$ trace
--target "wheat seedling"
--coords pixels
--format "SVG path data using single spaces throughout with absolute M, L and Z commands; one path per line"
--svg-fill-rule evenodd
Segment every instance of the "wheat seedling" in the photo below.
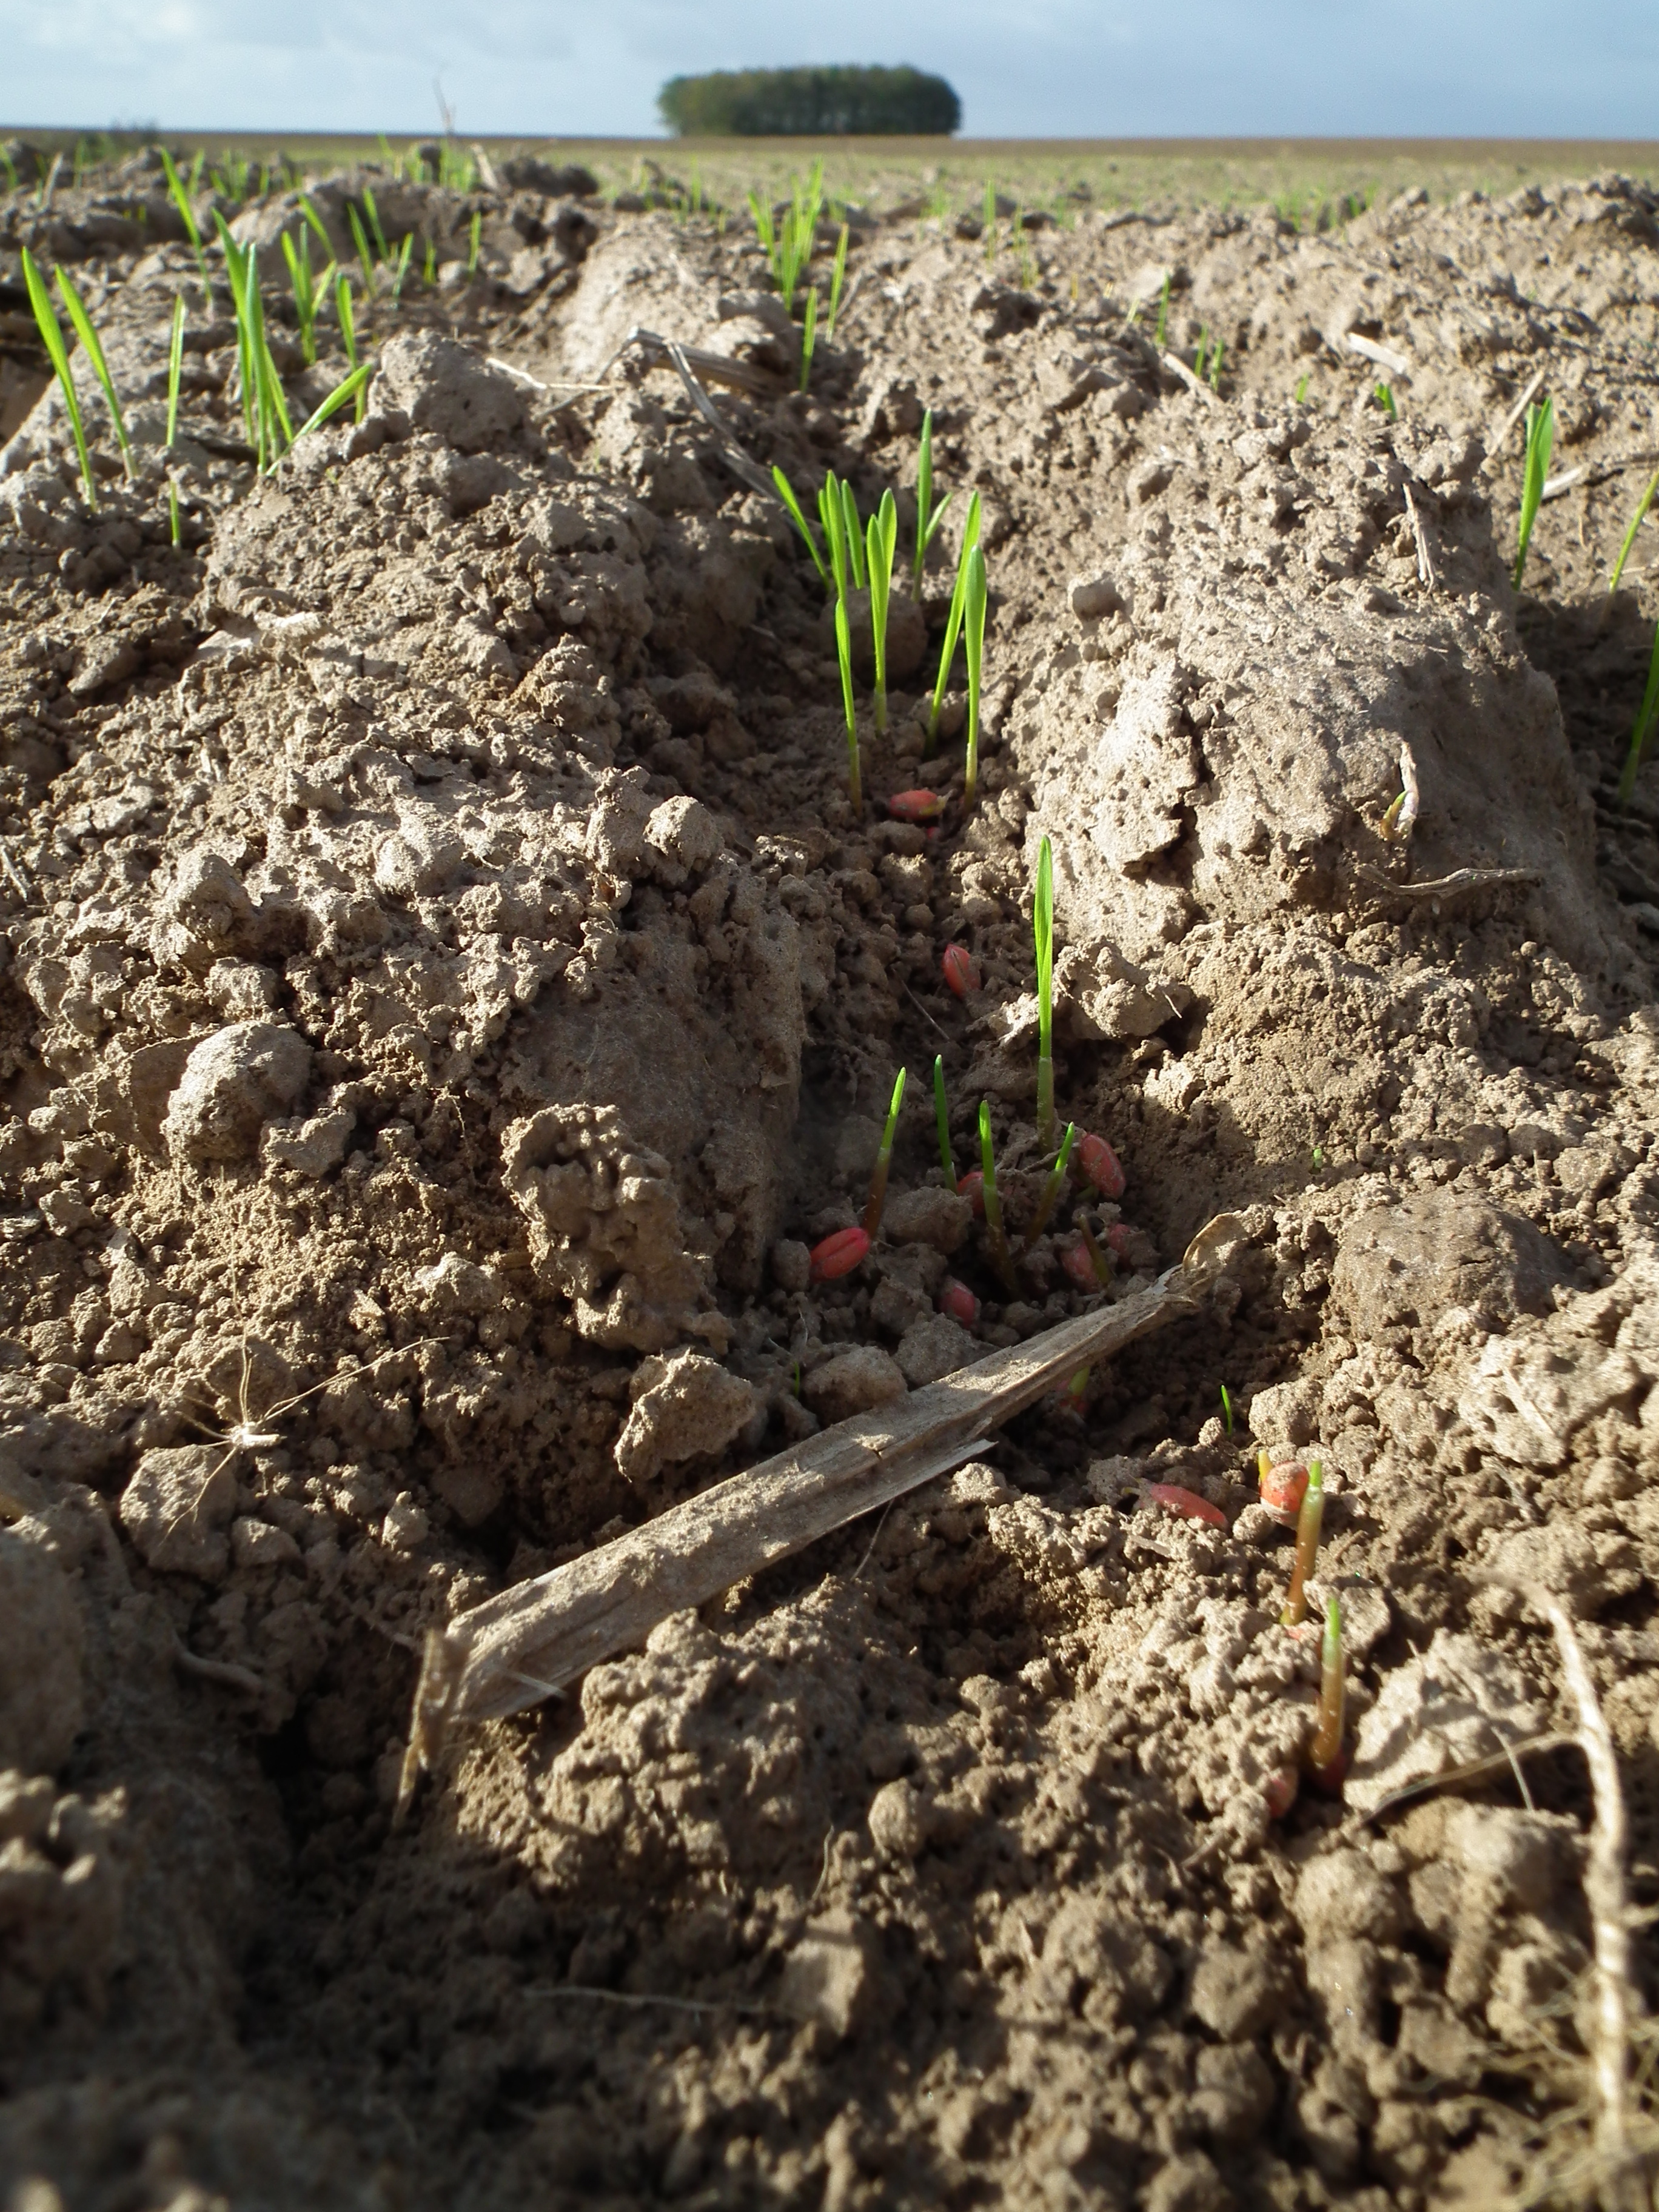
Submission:
M 977 783 L 984 642 L 988 596 L 985 565 L 981 550 L 976 544 L 967 556 L 963 601 L 963 623 L 968 667 L 968 733 L 964 785 L 964 805 L 970 808 L 975 801 Z
M 392 258 L 386 237 L 383 228 L 372 189 L 365 187 L 362 198 L 375 248 L 375 257 L 378 263 L 388 263 Z
M 1521 586 L 1528 548 L 1542 497 L 1553 446 L 1554 425 L 1553 398 L 1546 397 L 1541 403 L 1528 407 L 1526 417 L 1526 447 L 1517 549 L 1512 581 L 1516 591 Z
M 203 289 L 204 310 L 211 313 L 212 295 L 211 279 L 204 238 L 192 206 L 191 195 L 199 174 L 201 156 L 192 172 L 189 190 L 180 177 L 169 151 L 164 148 L 160 150 L 168 190 L 179 215 L 197 261 Z
M 1168 316 L 1172 282 L 1171 274 L 1166 273 L 1164 277 L 1161 289 L 1158 311 L 1154 334 L 1154 346 L 1161 352 L 1164 348 L 1167 332 Z
M 1633 514 L 1624 537 L 1618 556 L 1613 569 L 1608 589 L 1610 596 L 1617 591 L 1622 574 L 1641 526 L 1659 488 L 1659 470 L 1656 471 L 1649 481 Z
M 975 491 L 969 500 L 929 719 L 926 750 L 930 755 L 935 742 L 943 700 L 963 621 L 965 604 L 967 564 L 969 555 L 977 545 L 981 522 L 981 495 Z
M 336 284 L 336 307 L 343 345 L 350 369 L 355 372 L 360 366 L 359 352 L 356 334 L 349 280 L 343 270 L 337 276 Z M 365 410 L 364 384 L 359 383 L 356 394 L 356 419 L 362 421 Z
M 817 294 L 815 289 L 806 294 L 800 343 L 800 370 L 799 389 L 804 394 L 809 386 L 811 362 L 816 340 L 817 313 Z
M 941 1055 L 936 1055 L 933 1066 L 933 1088 L 936 1122 L 941 1164 L 948 1189 L 954 1190 L 957 1183 L 949 1133 L 947 1097 Z
M 282 248 L 290 275 L 302 353 L 307 364 L 316 363 L 315 320 L 318 308 L 333 276 L 334 265 L 331 260 L 319 276 L 313 274 L 308 232 L 300 230 L 297 250 L 292 234 L 284 230 L 281 237 Z
M 1027 1234 L 1025 1249 L 1030 1249 L 1047 1228 L 1064 1186 L 1076 1133 L 1076 1123 L 1068 1123 L 1054 1165 L 1046 1181 L 1037 1210 Z
M 466 265 L 466 273 L 470 278 L 476 276 L 478 268 L 481 243 L 482 211 L 475 210 L 471 217 L 469 230 L 469 250 Z
M 1390 421 L 1398 421 L 1398 412 L 1395 397 L 1389 384 L 1384 380 L 1380 380 L 1375 385 L 1373 396 L 1379 408 L 1387 415 Z
M 1343 1745 L 1346 1719 L 1345 1662 L 1340 1601 L 1334 1594 L 1328 1598 L 1322 1646 L 1321 1687 L 1316 1729 L 1308 1747 L 1305 1764 L 1315 1784 L 1333 1790 L 1340 1786 L 1344 1769 Z
M 1324 1500 L 1322 1464 L 1316 1459 L 1309 1462 L 1307 1483 L 1297 1518 L 1296 1548 L 1290 1589 L 1280 1618 L 1282 1626 L 1297 1626 L 1305 1619 L 1307 1611 L 1306 1586 L 1312 1575 L 1319 1544 Z
M 426 244 L 422 266 L 422 281 L 428 289 L 434 287 L 436 283 L 436 253 L 435 242 L 428 237 Z
M 371 362 L 362 363 L 350 372 L 295 433 L 295 443 L 309 432 L 323 426 L 349 400 L 356 398 L 362 404 L 362 394 L 375 365 Z
M 800 507 L 798 498 L 786 474 L 780 465 L 774 464 L 771 472 L 773 480 L 780 497 L 807 548 L 815 567 L 827 588 L 833 588 L 833 582 L 814 536 Z
M 79 459 L 88 508 L 94 513 L 98 512 L 98 501 L 80 404 L 72 377 L 62 330 L 41 275 L 27 247 L 21 250 L 21 264 L 29 299 L 40 334 L 62 392 Z
M 884 733 L 887 727 L 886 648 L 889 603 L 897 530 L 896 504 L 890 488 L 884 491 L 877 513 L 870 518 L 867 526 L 867 562 L 870 611 L 874 663 L 874 719 L 877 733 Z
M 854 589 L 863 590 L 866 586 L 864 532 L 853 489 L 848 480 L 841 479 L 840 489 L 848 556 Z
M 825 334 L 826 343 L 833 343 L 845 279 L 848 249 L 850 225 L 842 222 L 832 264 Z
M 1054 1140 L 1054 1117 L 1052 1038 L 1053 908 L 1052 857 L 1050 839 L 1045 835 L 1041 841 L 1033 915 L 1039 1018 L 1039 1052 L 1037 1081 L 1037 1127 L 1040 1143 L 1045 1152 Z
M 1013 1297 L 1017 1290 L 995 1178 L 994 1159 L 988 1103 L 981 1099 L 978 1121 L 981 1165 L 981 1196 L 993 1266 L 1006 1290 Z
M 105 397 L 130 482 L 137 476 L 136 463 L 125 422 L 100 339 L 77 292 L 60 264 L 54 272 L 57 288 L 82 347 L 86 353 Z
M 177 441 L 181 389 L 185 313 L 183 297 L 175 298 L 169 349 L 167 405 L 166 421 L 166 447 L 170 456 Z M 171 543 L 175 549 L 181 544 L 181 524 L 176 480 L 170 467 L 168 472 L 168 501 Z
M 837 599 L 835 613 L 835 626 L 848 740 L 849 796 L 855 817 L 862 818 L 861 778 L 852 666 L 851 645 L 847 599 L 843 594 Z
M 414 233 L 405 234 L 394 264 L 391 293 L 392 304 L 395 313 L 400 306 L 401 291 L 407 275 L 414 241 Z
M 1659 628 L 1656 628 L 1655 636 L 1643 699 L 1635 723 L 1618 788 L 1620 806 L 1628 808 L 1634 795 L 1635 784 L 1650 731 L 1659 711 Z
M 878 1231 L 884 1208 L 896 1124 L 905 1091 L 908 1071 L 902 1066 L 896 1079 L 873 1174 L 862 1225 L 868 1237 L 873 1241 Z
M 372 250 L 356 206 L 349 203 L 346 210 L 348 222 L 363 273 L 367 296 L 373 298 L 376 287 L 376 283 Z

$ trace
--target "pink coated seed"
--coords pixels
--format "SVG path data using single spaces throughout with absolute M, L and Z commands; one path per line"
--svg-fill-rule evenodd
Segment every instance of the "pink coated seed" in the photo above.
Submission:
M 974 1327 L 979 1318 L 980 1303 L 967 1285 L 956 1279 L 947 1279 L 941 1288 L 939 1297 L 939 1310 L 967 1328 Z
M 1105 1246 L 1115 1259 L 1127 1263 L 1133 1231 L 1128 1224 L 1121 1223 L 1109 1224 L 1105 1233 Z
M 1261 1503 L 1284 1522 L 1293 1523 L 1297 1516 L 1309 1480 L 1307 1464 L 1298 1461 L 1270 1467 L 1260 1477 Z
M 862 1228 L 854 1226 L 835 1232 L 813 1247 L 810 1255 L 811 1279 L 816 1282 L 832 1280 L 849 1273 L 866 1257 L 871 1248 L 871 1238 Z
M 965 999 L 970 991 L 976 992 L 981 988 L 980 972 L 967 948 L 954 943 L 947 946 L 942 959 L 942 970 L 948 986 L 959 999 Z
M 1224 1528 L 1227 1525 L 1225 1516 L 1219 1508 L 1189 1490 L 1177 1485 L 1150 1483 L 1145 1486 L 1143 1496 L 1152 1503 L 1181 1516 L 1202 1522 Z
M 968 1197 L 971 1202 L 975 1216 L 983 1218 L 983 1175 L 981 1170 L 973 1170 L 963 1176 L 957 1186 L 957 1194 Z
M 941 795 L 926 788 L 915 788 L 894 794 L 887 801 L 889 813 L 894 819 L 914 823 L 924 823 L 933 819 L 942 811 L 945 801 Z
M 1298 1793 L 1300 1778 L 1295 1767 L 1288 1765 L 1279 1768 L 1269 1775 L 1263 1791 L 1269 1819 L 1280 1820 L 1291 1809 Z
M 1092 1260 L 1080 1236 L 1060 1249 L 1062 1268 L 1079 1288 L 1091 1291 L 1099 1290 L 1102 1286 L 1097 1275 Z
M 1105 1139 L 1093 1134 L 1085 1134 L 1077 1143 L 1075 1155 L 1083 1175 L 1105 1198 L 1115 1200 L 1121 1197 L 1126 1188 L 1126 1176 L 1114 1149 Z

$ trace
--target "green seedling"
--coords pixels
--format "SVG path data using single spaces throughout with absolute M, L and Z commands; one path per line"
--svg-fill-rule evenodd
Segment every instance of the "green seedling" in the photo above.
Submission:
M 994 1159 L 988 1103 L 982 1100 L 978 1112 L 982 1182 L 982 1200 L 992 1264 L 1009 1296 L 1016 1295 L 1016 1285 L 995 1180 Z
M 825 334 L 826 343 L 833 343 L 845 280 L 849 242 L 850 225 L 842 222 L 832 264 Z
M 167 407 L 166 421 L 166 447 L 170 453 L 176 444 L 180 404 L 185 313 L 183 297 L 175 298 L 169 345 Z M 176 481 L 169 471 L 168 494 L 170 542 L 176 549 L 181 543 L 181 522 Z
M 1064 1186 L 1076 1133 L 1075 1123 L 1068 1123 L 1055 1164 L 1046 1181 L 1037 1210 L 1026 1236 L 1026 1249 L 1030 1249 L 1046 1230 Z
M 336 307 L 343 347 L 351 370 L 355 372 L 359 367 L 359 351 L 356 340 L 349 280 L 343 270 L 336 280 Z M 365 380 L 356 386 L 356 420 L 362 421 L 366 411 Z
M 470 278 L 477 275 L 478 266 L 481 244 L 482 212 L 475 210 L 471 217 L 469 230 L 469 250 L 465 271 Z
M 833 587 L 838 600 L 845 600 L 849 586 L 850 570 L 847 539 L 845 513 L 840 479 L 830 471 L 819 491 L 818 506 L 832 572 Z
M 436 284 L 436 257 L 435 242 L 428 239 L 426 245 L 422 267 L 422 281 L 429 289 Z
M 867 563 L 870 606 L 874 663 L 874 719 L 877 733 L 884 733 L 887 728 L 886 640 L 893 562 L 896 545 L 897 516 L 895 496 L 890 488 L 884 492 L 878 509 L 867 524 Z
M 808 389 L 812 356 L 816 341 L 817 313 L 817 295 L 815 289 L 806 295 L 800 343 L 800 371 L 799 389 L 804 394 Z
M 1300 405 L 1304 404 L 1310 382 L 1310 373 L 1304 373 L 1297 384 L 1294 395 L 1296 404 Z
M 394 311 L 399 307 L 402 289 L 407 275 L 414 241 L 414 234 L 405 234 L 395 262 L 391 292 L 392 301 Z
M 835 617 L 836 634 L 847 728 L 849 797 L 855 818 L 862 818 L 861 779 L 853 679 L 850 635 L 845 595 L 837 598 Z
M 1318 1550 L 1324 1501 L 1322 1465 L 1317 1459 L 1309 1462 L 1308 1481 L 1298 1513 L 1295 1555 L 1289 1592 L 1280 1618 L 1282 1626 L 1297 1626 L 1305 1619 L 1307 1612 L 1306 1585 L 1311 1577 Z
M 1547 480 L 1553 439 L 1554 423 L 1553 398 L 1547 397 L 1540 403 L 1528 407 L 1526 416 L 1526 447 L 1517 550 L 1512 580 L 1516 590 L 1521 586 L 1528 549 Z
M 1041 841 L 1033 915 L 1039 1019 L 1039 1050 L 1037 1083 L 1037 1123 L 1039 1141 L 1045 1151 L 1054 1140 L 1054 1115 L 1052 1045 L 1053 899 L 1051 843 L 1046 834 Z
M 771 471 L 772 477 L 779 495 L 801 537 L 817 571 L 827 588 L 833 588 L 832 580 L 812 532 L 804 514 L 792 485 L 781 467 L 775 464 Z
M 1075 1219 L 1077 1227 L 1097 1281 L 1103 1287 L 1110 1284 L 1113 1272 L 1110 1261 L 1096 1239 L 1087 1220 L 1080 1216 Z
M 968 667 L 968 733 L 964 785 L 964 805 L 971 808 L 975 800 L 977 783 L 984 644 L 988 596 L 985 565 L 981 548 L 976 544 L 967 556 L 963 603 L 963 623 Z
M 1617 791 L 1620 807 L 1628 807 L 1633 797 L 1636 780 L 1656 717 L 1659 717 L 1659 628 L 1656 629 L 1643 699 L 1633 728 L 1627 754 Z
M 356 206 L 348 203 L 347 210 L 348 222 L 363 273 L 367 295 L 372 298 L 375 289 L 374 264 L 371 248 Z
M 376 260 L 382 263 L 388 262 L 392 258 L 379 214 L 374 193 L 371 189 L 365 187 L 362 198 L 375 248 Z
M 878 1231 L 884 1209 L 896 1128 L 905 1091 L 908 1071 L 902 1066 L 896 1078 L 862 1224 L 866 1236 L 873 1242 Z
M 246 312 L 246 267 L 243 252 L 232 237 L 222 215 L 216 209 L 214 217 L 226 264 L 237 331 L 239 381 L 245 428 L 249 445 L 258 446 L 256 417 L 257 374 L 252 351 L 252 332 Z
M 1334 1595 L 1328 1598 L 1321 1655 L 1321 1686 L 1316 1727 L 1306 1753 L 1306 1765 L 1314 1779 L 1331 1786 L 1341 1779 L 1346 1713 L 1346 1684 L 1341 1614 L 1339 1599 Z
M 15 192 L 20 189 L 20 178 L 15 162 L 4 148 L 0 146 L 0 167 L 3 167 L 8 191 Z
M 1608 588 L 1610 596 L 1617 591 L 1623 570 L 1633 546 L 1640 527 L 1659 489 L 1659 470 L 1650 479 L 1639 501 L 1626 532 L 1612 574 Z
M 1209 348 L 1209 335 L 1206 325 L 1201 327 L 1193 366 L 1194 374 L 1200 381 L 1206 378 Z
M 283 231 L 280 241 L 291 280 L 302 353 L 307 364 L 316 363 L 315 319 L 322 298 L 325 295 L 335 269 L 332 260 L 319 276 L 313 272 L 308 232 L 301 228 L 296 246 L 294 235 Z
M 912 598 L 919 605 L 921 597 L 923 572 L 928 550 L 953 496 L 949 494 L 935 507 L 933 501 L 933 413 L 930 409 L 924 416 L 919 449 Z
M 867 586 L 864 556 L 864 532 L 852 486 L 847 479 L 842 479 L 840 487 L 848 554 L 854 587 L 861 591 Z
M 943 700 L 963 617 L 966 592 L 966 575 L 969 556 L 977 545 L 981 522 L 981 495 L 975 491 L 969 500 L 928 725 L 926 750 L 930 755 L 935 742 Z
M 361 413 L 364 389 L 374 368 L 374 362 L 365 362 L 351 371 L 304 422 L 295 434 L 295 443 L 309 432 L 323 426 L 349 401 L 356 400 Z
M 60 264 L 54 272 L 57 288 L 81 346 L 86 353 L 106 398 L 129 480 L 137 477 L 136 461 L 122 411 L 100 339 L 77 291 Z
M 1387 415 L 1390 421 L 1398 421 L 1397 404 L 1391 386 L 1384 380 L 1378 380 L 1374 388 L 1374 398 L 1377 405 Z
M 78 395 L 75 388 L 62 330 L 42 276 L 27 247 L 21 251 L 21 264 L 29 299 L 41 337 L 58 381 L 79 459 L 87 506 L 94 514 L 99 505 Z
M 1161 352 L 1165 345 L 1172 279 L 1169 273 L 1164 276 L 1161 290 L 1158 312 L 1154 333 L 1154 343 Z
M 179 215 L 196 258 L 203 288 L 204 307 L 210 313 L 212 293 L 211 280 L 204 238 L 192 206 L 192 195 L 199 175 L 201 158 L 199 154 L 188 187 L 179 175 L 170 152 L 165 147 L 160 151 L 169 193 Z
M 1224 342 L 1218 337 L 1215 343 L 1210 359 L 1208 372 L 1208 381 L 1211 390 L 1218 392 L 1224 345 Z
M 957 1179 L 949 1133 L 947 1097 L 941 1055 L 936 1055 L 933 1068 L 933 1087 L 936 1121 L 941 1164 L 948 1189 L 956 1189 Z
M 1234 1433 L 1235 1419 L 1232 1403 L 1227 1385 L 1224 1382 L 1218 1386 L 1224 1432 L 1230 1437 Z

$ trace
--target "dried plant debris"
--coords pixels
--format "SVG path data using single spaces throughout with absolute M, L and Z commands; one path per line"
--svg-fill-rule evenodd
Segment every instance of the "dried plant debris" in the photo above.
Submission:
M 0 160 L 0 2169 L 20 2206 L 362 2205 L 1027 2203 L 1101 2209 L 1618 2203 L 1650 2184 L 1659 1568 L 1659 818 L 1646 743 L 1656 619 L 1647 386 L 1659 204 L 1623 178 L 1443 206 L 1408 196 L 1310 228 L 1294 210 L 1033 204 L 944 179 L 896 211 L 787 198 L 793 311 L 751 210 L 659 168 L 609 196 L 573 164 L 482 155 L 450 137 L 331 177 L 140 154 Z M 24 246 L 65 338 L 60 377 L 31 309 Z

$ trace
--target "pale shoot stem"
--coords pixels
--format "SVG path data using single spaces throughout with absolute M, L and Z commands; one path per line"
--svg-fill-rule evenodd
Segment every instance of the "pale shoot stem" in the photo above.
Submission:
M 979 1111 L 979 1130 L 981 1162 L 982 1200 L 992 1263 L 1002 1284 L 1012 1297 L 1017 1291 L 995 1179 L 994 1159 L 988 1103 L 982 1099 Z
M 1517 550 L 1511 582 L 1517 591 L 1521 586 L 1528 545 L 1541 501 L 1553 447 L 1554 429 L 1553 400 L 1547 396 L 1540 404 L 1528 407 L 1526 420 L 1526 446 Z
M 969 501 L 928 724 L 926 753 L 931 755 L 935 742 L 944 696 L 963 621 L 966 586 L 966 570 L 969 554 L 977 545 L 981 520 L 980 494 L 975 492 Z
M 936 1055 L 933 1066 L 933 1090 L 936 1121 L 941 1164 L 948 1189 L 955 1190 L 957 1182 L 949 1133 L 948 1107 L 942 1055 Z
M 1036 1213 L 1027 1234 L 1025 1249 L 1030 1249 L 1046 1230 L 1064 1186 L 1076 1132 L 1074 1123 L 1068 1123 L 1055 1164 L 1045 1183 Z
M 967 752 L 964 781 L 964 805 L 971 809 L 976 795 L 988 590 L 984 559 L 977 544 L 968 556 L 965 571 L 963 621 L 967 654 L 969 686 Z
M 873 1242 L 878 1231 L 883 1214 L 896 1124 L 905 1091 L 908 1071 L 902 1066 L 896 1078 L 862 1224 L 866 1236 Z
M 1321 1687 L 1316 1728 L 1307 1753 L 1307 1765 L 1316 1780 L 1331 1775 L 1341 1759 L 1346 1718 L 1346 1673 L 1340 1600 L 1334 1595 L 1328 1598 L 1321 1654 Z
M 897 521 L 896 500 L 890 488 L 884 491 L 877 514 L 871 517 L 867 527 L 867 562 L 874 670 L 874 720 L 877 733 L 884 733 L 887 728 L 886 641 L 892 565 L 896 540 Z
M 862 789 L 852 667 L 851 645 L 846 597 L 837 598 L 835 622 L 848 738 L 849 797 L 855 818 L 862 818 Z
M 1308 1482 L 1298 1513 L 1295 1554 L 1290 1588 L 1280 1618 L 1282 1626 L 1296 1627 L 1305 1619 L 1307 1612 L 1307 1584 L 1311 1578 L 1319 1545 L 1324 1502 L 1322 1465 L 1317 1459 L 1309 1462 Z

